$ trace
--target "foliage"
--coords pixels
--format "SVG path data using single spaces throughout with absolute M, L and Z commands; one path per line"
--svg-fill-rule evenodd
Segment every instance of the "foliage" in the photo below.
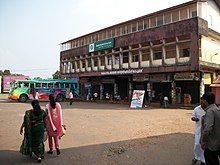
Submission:
M 37 80 L 37 79 L 40 80 L 43 78 L 39 77 L 35 77 L 32 79 Z
M 57 70 L 53 75 L 52 74 L 53 79 L 60 79 L 61 78 L 60 73 L 61 72 Z
M 7 75 L 11 75 L 11 74 L 10 70 L 5 69 L 4 71 L 0 70 L 0 76 Z

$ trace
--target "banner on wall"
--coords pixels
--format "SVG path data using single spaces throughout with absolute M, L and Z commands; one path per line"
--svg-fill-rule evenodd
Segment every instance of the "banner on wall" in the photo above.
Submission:
M 142 108 L 144 98 L 145 90 L 134 90 L 132 96 L 132 98 L 130 108 Z

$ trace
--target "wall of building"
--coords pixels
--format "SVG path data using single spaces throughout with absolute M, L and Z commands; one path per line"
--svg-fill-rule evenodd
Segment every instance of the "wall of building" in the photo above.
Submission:
M 220 65 L 220 40 L 218 40 L 214 38 L 209 36 L 210 37 L 202 36 L 201 40 L 201 44 L 202 56 L 200 58 L 201 61 L 205 61 L 206 62 L 218 64 Z
M 208 3 L 207 14 L 207 19 L 209 28 L 210 28 L 218 32 L 219 34 L 220 32 L 220 9 L 213 0 L 206 2 Z

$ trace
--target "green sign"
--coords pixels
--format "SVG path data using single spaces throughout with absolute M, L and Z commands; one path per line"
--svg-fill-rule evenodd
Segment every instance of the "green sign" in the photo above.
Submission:
M 113 37 L 112 39 L 108 39 L 106 40 L 100 41 L 90 44 L 89 43 L 88 50 L 89 52 L 93 52 L 101 50 L 109 49 L 110 48 L 114 48 L 115 44 Z

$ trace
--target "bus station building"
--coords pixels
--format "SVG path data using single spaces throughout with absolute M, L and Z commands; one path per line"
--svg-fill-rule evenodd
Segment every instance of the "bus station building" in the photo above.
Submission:
M 131 99 L 133 90 L 145 90 L 145 102 L 160 102 L 163 96 L 168 96 L 171 104 L 198 104 L 203 93 L 207 91 L 212 91 L 212 84 L 220 75 L 220 1 L 216 0 L 194 0 L 165 9 L 105 28 L 64 42 L 60 44 L 60 72 L 62 78 L 73 79 L 79 79 L 80 89 L 80 95 L 83 99 L 94 93 L 98 93 L 98 99 L 103 100 L 108 92 L 110 95 L 110 100 L 114 100 L 119 95 L 121 100 Z M 220 95 L 218 91 L 217 95 Z

